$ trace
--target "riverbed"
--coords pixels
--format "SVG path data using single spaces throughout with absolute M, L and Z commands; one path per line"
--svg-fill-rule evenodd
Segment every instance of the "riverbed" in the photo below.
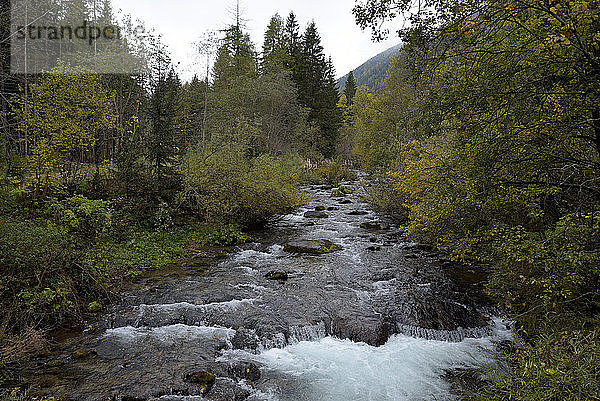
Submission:
M 233 400 L 314 401 L 455 400 L 465 392 L 465 382 L 474 383 L 492 367 L 492 353 L 496 343 L 510 341 L 510 330 L 485 301 L 476 282 L 460 279 L 477 273 L 475 268 L 453 264 L 435 251 L 404 236 L 401 227 L 374 212 L 362 198 L 365 181 L 344 183 L 347 194 L 332 198 L 332 188 L 317 185 L 305 188 L 311 204 L 287 215 L 274 218 L 262 230 L 253 233 L 253 241 L 231 250 L 230 254 L 216 259 L 211 255 L 142 277 L 126 289 L 120 301 L 86 325 L 84 332 L 61 340 L 50 354 L 33 358 L 21 373 L 31 379 L 33 395 L 65 395 L 74 400 Z M 325 254 L 297 252 L 298 245 L 335 244 Z M 214 382 L 194 382 L 193 374 L 201 371 L 214 375 Z

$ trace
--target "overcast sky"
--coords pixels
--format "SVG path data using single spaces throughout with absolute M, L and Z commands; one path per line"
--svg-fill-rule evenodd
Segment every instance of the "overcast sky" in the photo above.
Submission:
M 271 17 L 278 12 L 284 19 L 291 10 L 295 12 L 303 30 L 308 22 L 314 19 L 321 35 L 326 54 L 332 57 L 338 77 L 344 75 L 370 58 L 399 42 L 399 38 L 393 38 L 381 43 L 372 43 L 369 31 L 362 32 L 356 25 L 351 11 L 354 5 L 354 0 L 263 0 L 259 1 L 241 0 L 241 7 L 247 28 L 258 51 L 262 48 L 263 35 Z M 175 63 L 179 63 L 179 71 L 182 77 L 187 80 L 195 74 L 204 77 L 204 69 L 194 57 L 193 43 L 199 39 L 205 31 L 218 30 L 233 22 L 235 14 L 235 0 L 217 1 L 195 0 L 113 0 L 114 8 L 143 21 L 163 36 L 164 42 L 168 45 Z

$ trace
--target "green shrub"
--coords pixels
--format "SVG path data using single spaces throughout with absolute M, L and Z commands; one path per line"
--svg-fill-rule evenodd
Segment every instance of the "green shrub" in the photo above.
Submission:
M 548 326 L 556 326 L 560 329 L 564 328 L 565 321 L 576 322 L 582 316 L 593 314 L 594 308 L 600 301 L 600 292 L 597 285 L 600 280 L 600 212 L 594 213 L 576 213 L 565 215 L 555 225 L 544 232 L 530 232 L 521 227 L 497 227 L 490 234 L 489 252 L 486 258 L 493 261 L 488 287 L 492 295 L 496 297 L 508 313 L 519 316 L 520 321 L 531 334 L 539 328 L 542 321 Z
M 57 223 L 69 230 L 69 232 L 88 238 L 93 238 L 106 230 L 110 227 L 111 223 L 110 202 L 102 200 L 92 200 L 80 195 L 75 195 L 63 200 L 51 199 L 47 202 L 44 208 L 45 213 Z
M 212 226 L 201 235 L 199 241 L 202 245 L 209 246 L 232 246 L 247 242 L 250 237 L 241 231 L 240 231 L 238 227 L 234 225 L 226 225 L 228 226 L 218 227 Z
M 83 262 L 87 269 L 102 277 L 106 280 L 119 280 L 128 276 L 135 276 L 149 270 L 165 268 L 174 258 L 183 256 L 184 250 L 192 234 L 184 230 L 174 230 L 174 232 L 154 232 L 148 231 L 133 233 L 129 239 L 123 242 L 107 241 L 99 243 L 85 255 Z
M 46 198 L 53 198 L 60 199 L 68 196 L 68 189 L 66 183 L 62 180 L 52 176 L 47 179 L 45 184 L 43 185 L 35 177 L 31 176 L 24 179 L 22 183 L 15 189 L 15 193 L 18 203 L 24 207 L 33 209 L 37 209 L 43 206 Z
M 338 158 L 334 160 L 328 160 L 323 163 L 318 167 L 316 172 L 317 176 L 328 184 L 332 186 L 338 186 L 342 182 L 351 180 L 356 179 L 356 174 L 350 170 L 343 162 L 341 158 Z
M 87 269 L 104 278 L 113 281 L 136 276 L 146 271 L 164 268 L 177 259 L 185 256 L 190 246 L 195 243 L 205 246 L 231 246 L 246 242 L 249 237 L 233 225 L 224 226 L 219 224 L 204 224 L 192 226 L 177 227 L 170 231 L 145 231 L 130 233 L 129 239 L 125 241 L 106 241 L 98 244 L 88 251 L 82 263 Z
M 506 354 L 502 358 L 508 361 L 509 365 L 507 371 L 496 371 L 492 373 L 491 380 L 474 398 L 481 401 L 527 400 L 538 401 L 554 400 L 559 401 L 565 400 L 580 401 L 597 399 L 600 392 L 600 334 L 596 331 L 564 331 L 553 334 L 540 336 L 530 343 L 518 339 L 512 349 Z
M 377 211 L 392 216 L 401 221 L 407 221 L 409 211 L 406 206 L 407 198 L 393 189 L 392 183 L 388 177 L 383 176 L 373 175 L 369 181 L 368 185 L 364 187 L 366 193 L 365 200 Z
M 211 153 L 196 151 L 189 156 L 185 174 L 186 188 L 182 197 L 191 213 L 208 221 L 221 221 L 238 223 L 247 225 L 261 222 L 273 215 L 283 213 L 306 202 L 299 188 L 300 167 L 291 164 L 268 155 L 263 155 L 256 158 L 247 158 L 241 150 L 226 149 Z
M 76 269 L 75 262 L 78 254 L 78 250 L 71 235 L 65 230 L 55 226 L 46 224 L 43 220 L 37 220 L 25 222 L 12 222 L 2 218 L 0 222 L 0 263 L 1 269 L 0 300 L 3 311 L 3 318 L 8 324 L 42 322 L 51 323 L 58 322 L 69 316 L 77 315 L 77 302 L 81 273 L 75 274 Z

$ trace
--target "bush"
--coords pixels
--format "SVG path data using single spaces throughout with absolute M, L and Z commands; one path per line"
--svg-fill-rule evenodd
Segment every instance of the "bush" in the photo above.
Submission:
M 86 238 L 93 238 L 106 230 L 110 227 L 111 223 L 110 202 L 102 200 L 92 200 L 80 195 L 75 195 L 63 200 L 51 199 L 47 202 L 44 208 L 46 215 L 53 219 L 55 223 L 59 224 L 67 229 L 72 233 L 77 234 Z
M 406 205 L 407 198 L 393 189 L 392 183 L 388 177 L 373 175 L 369 181 L 369 185 L 365 187 L 366 199 L 376 211 L 392 216 L 400 221 L 407 221 L 409 211 Z
M 564 329 L 566 320 L 575 325 L 583 316 L 592 316 L 595 312 L 594 305 L 600 305 L 600 293 L 599 289 L 600 273 L 600 213 L 577 213 L 565 215 L 555 225 L 544 232 L 530 232 L 521 227 L 497 227 L 490 233 L 487 259 L 493 261 L 488 287 L 489 291 L 512 316 L 518 315 L 520 321 L 529 332 L 533 333 L 541 328 L 541 321 L 546 327 Z
M 130 238 L 124 242 L 106 241 L 99 243 L 87 253 L 82 262 L 87 269 L 102 277 L 106 281 L 120 280 L 126 277 L 134 277 L 148 270 L 165 268 L 173 259 L 183 256 L 185 248 L 191 240 L 193 233 L 183 228 L 172 232 L 158 232 L 144 231 L 130 234 Z
M 122 241 L 106 241 L 99 243 L 86 254 L 82 263 L 87 269 L 102 277 L 107 281 L 116 281 L 128 277 L 135 277 L 147 271 L 165 268 L 175 260 L 185 256 L 190 246 L 195 243 L 205 246 L 231 246 L 246 242 L 249 237 L 240 231 L 236 225 L 202 224 L 174 228 L 170 231 L 144 231 L 129 233 L 129 239 Z
M 328 160 L 318 166 L 316 173 L 320 178 L 328 184 L 335 187 L 339 185 L 342 182 L 351 180 L 356 179 L 356 174 L 349 169 L 343 162 L 341 158 L 338 158 L 334 160 Z
M 74 264 L 78 251 L 70 234 L 61 228 L 47 224 L 41 220 L 25 222 L 10 222 L 6 220 L 0 220 L 0 264 L 1 268 L 0 301 L 2 306 L 4 322 L 9 324 L 42 322 L 49 323 L 60 322 L 64 317 L 78 315 L 77 303 L 80 274 L 73 273 L 76 268 Z
M 537 400 L 541 401 L 552 400 L 560 401 L 565 400 L 579 401 L 596 399 L 600 391 L 600 334 L 596 331 L 564 331 L 553 334 L 540 336 L 531 342 L 517 341 L 509 353 L 503 356 L 509 363 L 508 371 L 502 372 L 494 372 L 489 383 L 481 389 L 480 393 L 474 398 L 481 401 L 528 400 Z
M 276 214 L 281 214 L 306 202 L 299 188 L 300 167 L 267 155 L 251 158 L 244 157 L 244 151 L 227 149 L 211 153 L 196 151 L 189 156 L 185 173 L 186 188 L 183 194 L 183 201 L 193 214 L 209 221 L 221 221 L 246 225 L 259 223 Z

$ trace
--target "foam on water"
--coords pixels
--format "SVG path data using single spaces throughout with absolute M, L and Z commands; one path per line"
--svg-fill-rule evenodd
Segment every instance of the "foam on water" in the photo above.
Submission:
M 446 372 L 456 369 L 476 369 L 485 368 L 490 365 L 490 352 L 493 348 L 493 341 L 511 337 L 509 331 L 497 321 L 495 336 L 476 339 L 470 338 L 458 343 L 452 343 L 415 338 L 402 335 L 393 336 L 385 345 L 378 347 L 328 337 L 315 342 L 300 342 L 281 349 L 276 348 L 265 351 L 254 358 L 271 372 L 288 378 L 289 386 L 284 386 L 277 399 L 281 401 L 293 400 L 298 401 L 346 401 L 350 399 L 355 401 L 452 400 L 456 398 L 451 392 L 451 385 L 443 378 Z
M 156 312 L 162 311 L 173 312 L 173 311 L 180 312 L 187 310 L 200 310 L 219 309 L 230 310 L 246 305 L 250 305 L 258 300 L 256 299 L 245 299 L 239 300 L 235 299 L 230 301 L 210 303 L 197 305 L 186 302 L 175 303 L 171 304 L 158 304 L 150 305 L 142 304 L 136 307 L 139 311 L 140 314 Z
M 181 324 L 150 328 L 143 328 L 128 326 L 107 330 L 104 337 L 108 339 L 113 339 L 123 343 L 131 343 L 148 338 L 169 344 L 181 340 L 192 340 L 206 338 L 216 338 L 226 340 L 232 338 L 235 334 L 235 330 L 221 327 L 195 326 L 190 326 Z

